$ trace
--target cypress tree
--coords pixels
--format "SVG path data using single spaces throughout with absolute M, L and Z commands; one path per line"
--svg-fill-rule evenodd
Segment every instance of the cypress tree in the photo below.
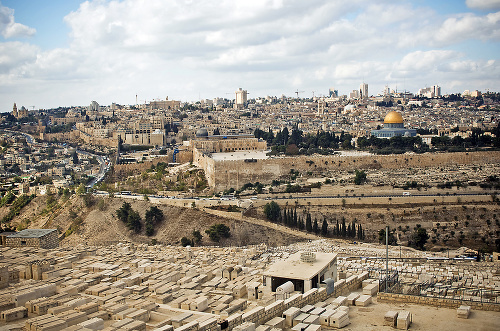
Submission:
M 318 223 L 316 217 L 313 224 L 313 232 L 317 234 L 319 233 L 319 228 Z
M 298 224 L 297 226 L 299 230 L 303 230 L 304 228 L 304 223 L 303 219 L 299 217 Z
M 328 234 L 328 224 L 326 220 L 326 218 L 324 218 L 322 225 L 321 232 L 323 236 L 327 236 Z
M 306 225 L 305 225 L 307 233 L 308 232 L 312 232 L 312 221 L 310 213 L 308 213 L 306 219 Z

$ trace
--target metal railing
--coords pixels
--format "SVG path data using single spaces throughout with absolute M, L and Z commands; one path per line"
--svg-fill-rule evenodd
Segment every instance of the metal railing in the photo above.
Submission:
M 382 292 L 387 292 L 399 282 L 399 275 L 398 271 L 393 271 L 392 273 L 387 276 L 385 275 L 381 275 L 379 279 L 379 291 Z

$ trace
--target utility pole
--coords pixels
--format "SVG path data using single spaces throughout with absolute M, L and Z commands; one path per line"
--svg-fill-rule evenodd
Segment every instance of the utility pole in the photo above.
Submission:
M 389 275 L 388 262 L 388 238 L 389 226 L 386 226 L 386 275 L 385 288 L 385 292 L 389 291 L 388 290 L 388 279 Z

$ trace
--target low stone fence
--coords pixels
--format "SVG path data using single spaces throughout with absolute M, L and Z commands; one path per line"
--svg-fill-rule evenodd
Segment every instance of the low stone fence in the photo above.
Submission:
M 331 296 L 337 297 L 342 295 L 346 295 L 355 290 L 361 288 L 363 280 L 368 279 L 369 277 L 369 272 L 365 271 L 358 275 L 354 275 L 347 277 L 349 278 L 338 280 L 340 281 L 335 282 L 334 286 L 334 290 Z
M 488 303 L 453 299 L 419 296 L 400 294 L 378 292 L 377 297 L 377 302 L 400 303 L 412 303 L 422 305 L 427 305 L 437 307 L 449 308 L 456 309 L 462 305 L 466 305 L 471 307 L 472 309 L 490 311 L 495 311 L 500 312 L 500 304 L 496 303 Z

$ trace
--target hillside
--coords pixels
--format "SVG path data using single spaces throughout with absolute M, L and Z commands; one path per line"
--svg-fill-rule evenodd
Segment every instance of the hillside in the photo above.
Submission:
M 67 200 L 59 199 L 57 205 L 53 206 L 50 213 L 46 211 L 52 206 L 47 204 L 47 196 L 39 196 L 21 210 L 20 214 L 14 218 L 10 224 L 16 227 L 21 224 L 28 225 L 29 228 L 57 228 L 62 239 L 61 245 L 75 245 L 83 243 L 100 245 L 118 241 L 130 241 L 138 243 L 150 243 L 154 238 L 158 243 L 173 244 L 179 244 L 181 238 L 185 236 L 190 238 L 193 230 L 198 230 L 203 234 L 202 245 L 244 245 L 265 243 L 272 246 L 287 245 L 291 243 L 303 240 L 303 236 L 298 236 L 291 233 L 241 220 L 236 217 L 227 218 L 207 213 L 197 209 L 152 204 L 148 201 L 138 200 L 123 200 L 119 198 L 93 198 L 92 206 L 86 207 L 84 196 L 73 196 Z M 149 237 L 144 234 L 144 230 L 139 234 L 135 234 L 124 225 L 116 216 L 116 210 L 120 208 L 124 201 L 130 202 L 133 210 L 137 211 L 143 220 L 147 209 L 154 205 L 161 209 L 165 216 L 165 220 L 155 228 L 154 236 Z M 205 233 L 206 228 L 218 223 L 226 224 L 230 228 L 231 238 L 222 239 L 220 243 L 212 242 Z M 9 207 L 1 207 L 0 212 L 0 218 L 8 213 Z

